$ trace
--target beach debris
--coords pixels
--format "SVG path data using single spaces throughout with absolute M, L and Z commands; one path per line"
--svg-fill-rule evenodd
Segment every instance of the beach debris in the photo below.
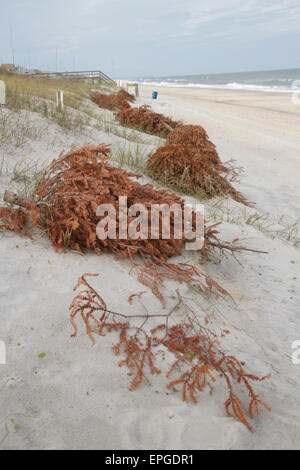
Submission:
M 118 96 L 125 99 L 125 100 L 130 102 L 132 103 L 136 100 L 136 96 L 135 96 L 127 91 L 123 89 L 120 89 L 116 96 Z
M 143 106 L 126 109 L 121 110 L 116 113 L 116 117 L 120 124 L 126 127 L 132 127 L 137 129 L 140 131 L 161 137 L 165 137 L 177 127 L 181 123 L 165 116 L 161 114 L 153 112 L 150 106 L 144 105 Z
M 174 193 L 164 190 L 155 190 L 152 184 L 140 184 L 137 180 L 138 175 L 110 165 L 109 160 L 110 146 L 102 145 L 90 145 L 61 154 L 44 173 L 31 200 L 15 197 L 10 192 L 6 192 L 6 201 L 20 205 L 23 209 L 3 208 L 1 213 L 3 221 L 2 227 L 24 235 L 29 231 L 23 225 L 24 220 L 31 216 L 33 227 L 39 225 L 48 235 L 55 249 L 68 249 L 83 253 L 91 249 L 99 254 L 103 252 L 112 252 L 121 259 L 126 258 L 130 260 L 140 282 L 152 290 L 164 306 L 164 298 L 161 291 L 164 287 L 163 280 L 170 278 L 187 283 L 197 283 L 205 293 L 212 292 L 216 295 L 229 295 L 214 281 L 193 267 L 189 266 L 172 265 L 167 259 L 182 254 L 188 234 L 181 225 L 179 237 L 177 233 L 175 214 L 171 211 L 169 221 L 170 229 L 168 238 L 163 236 L 165 220 L 161 210 L 158 215 L 159 220 L 157 237 L 153 238 L 151 232 L 152 205 L 164 205 L 167 209 L 176 204 L 179 209 L 184 209 L 184 200 Z M 140 233 L 136 240 L 127 236 L 128 221 L 123 219 L 123 210 L 120 204 L 120 196 L 126 196 L 129 207 L 137 203 L 143 205 L 147 211 L 146 215 L 148 222 L 146 234 Z M 248 249 L 236 243 L 222 243 L 218 237 L 218 224 L 208 226 L 204 223 L 203 242 L 198 252 L 202 257 L 208 257 L 215 250 L 234 252 Z M 98 206 L 108 204 L 114 208 L 116 232 L 114 238 L 100 239 L 97 235 L 97 226 L 101 218 L 97 213 Z M 191 210 L 191 223 L 194 235 L 197 224 L 197 214 Z M 139 255 L 141 264 L 135 259 Z
M 203 142 L 202 149 L 193 145 L 171 144 L 158 148 L 155 153 L 148 158 L 147 165 L 147 169 L 151 177 L 172 188 L 187 194 L 196 195 L 202 199 L 206 199 L 216 196 L 230 196 L 235 200 L 249 206 L 250 204 L 243 195 L 232 186 L 231 182 L 237 179 L 239 172 L 234 166 L 232 161 L 225 163 L 221 162 L 212 143 L 208 141 L 208 149 L 207 153 Z
M 124 97 L 124 94 L 120 94 L 120 92 L 117 94 L 112 93 L 110 94 L 101 93 L 97 91 L 93 91 L 90 95 L 91 99 L 101 108 L 107 109 L 113 111 L 114 111 L 126 108 L 130 108 L 130 105 L 128 101 L 129 99 Z
M 116 356 L 123 356 L 118 365 L 127 367 L 131 377 L 130 388 L 131 392 L 143 383 L 152 385 L 147 375 L 161 375 L 163 363 L 158 364 L 160 355 L 166 351 L 175 357 L 166 373 L 168 380 L 167 389 L 172 390 L 176 387 L 181 387 L 183 401 L 197 403 L 199 393 L 208 388 L 211 396 L 218 381 L 223 381 L 229 395 L 224 404 L 227 416 L 237 419 L 251 431 L 253 430 L 250 420 L 260 413 L 259 407 L 263 407 L 271 412 L 271 409 L 253 389 L 252 383 L 268 379 L 270 375 L 259 377 L 246 371 L 243 363 L 234 356 L 225 352 L 221 345 L 222 338 L 231 332 L 223 329 L 216 333 L 216 328 L 211 319 L 211 315 L 200 315 L 190 300 L 183 297 L 177 288 L 177 302 L 167 314 L 153 314 L 147 313 L 128 315 L 110 310 L 101 296 L 87 280 L 87 276 L 98 276 L 93 274 L 84 274 L 79 278 L 74 290 L 80 289 L 79 294 L 75 296 L 70 306 L 70 321 L 74 331 L 71 336 L 76 337 L 78 330 L 78 326 L 76 322 L 78 316 L 82 318 L 88 335 L 94 345 L 96 333 L 101 337 L 111 332 L 119 332 L 119 341 L 113 345 L 112 350 Z M 245 411 L 242 401 L 235 390 L 235 386 L 243 387 L 249 398 L 247 411 Z M 182 316 L 184 320 L 172 322 L 172 316 L 178 309 L 182 310 Z M 141 302 L 142 293 L 131 295 L 128 302 L 132 304 L 134 296 Z
M 99 240 L 96 236 L 96 228 L 99 218 L 96 214 L 98 208 L 101 204 L 110 203 L 116 208 L 117 228 L 123 223 L 119 218 L 119 196 L 126 195 L 129 207 L 138 202 L 149 208 L 148 217 L 152 216 L 150 209 L 154 203 L 163 204 L 169 207 L 177 203 L 180 207 L 184 208 L 184 200 L 174 193 L 164 190 L 155 190 L 152 184 L 141 184 L 136 180 L 140 176 L 109 164 L 110 145 L 90 145 L 61 154 L 44 173 L 31 200 L 17 197 L 8 190 L 5 194 L 5 201 L 21 206 L 28 212 L 38 211 L 34 226 L 38 224 L 47 229 L 47 233 L 56 249 L 65 248 L 65 239 L 68 238 L 68 247 L 81 252 L 92 249 L 99 253 L 106 251 L 118 252 L 121 257 L 129 257 L 128 252 L 129 247 L 131 256 L 137 255 L 148 255 L 163 260 L 179 255 L 184 248 L 186 238 L 184 234 L 174 244 L 174 217 L 170 222 L 170 239 L 162 239 L 162 216 L 160 212 L 160 231 L 158 239 L 150 239 L 141 237 L 137 240 L 127 239 L 125 243 L 117 234 L 116 239 Z M 208 250 L 211 242 L 218 242 L 216 224 L 205 229 L 205 241 L 202 249 L 203 255 Z M 14 209 L 3 208 L 3 214 L 10 213 Z
M 53 244 L 57 249 L 64 248 L 68 239 L 68 248 L 82 252 L 92 249 L 98 253 L 111 251 L 129 259 L 129 251 L 131 257 L 136 255 L 149 255 L 164 261 L 168 258 L 179 255 L 183 249 L 186 239 L 184 235 L 174 243 L 174 219 L 171 218 L 170 239 L 163 239 L 161 231 L 157 239 L 151 239 L 150 234 L 142 234 L 138 240 L 120 238 L 119 233 L 123 227 L 120 217 L 119 196 L 126 195 L 128 207 L 136 203 L 143 204 L 148 210 L 147 217 L 151 217 L 151 204 L 164 204 L 169 207 L 176 203 L 183 207 L 185 202 L 176 194 L 163 190 L 155 190 L 152 184 L 141 185 L 137 180 L 138 175 L 110 165 L 109 160 L 110 147 L 106 145 L 89 145 L 79 149 L 73 149 L 68 153 L 60 155 L 41 178 L 35 194 L 35 199 L 41 213 L 39 219 L 43 227 L 47 229 L 48 234 Z M 109 203 L 116 209 L 116 239 L 100 240 L 96 235 L 96 228 L 100 218 L 96 214 L 98 206 Z M 217 232 L 208 230 L 202 252 L 209 250 L 209 240 L 215 241 Z M 162 214 L 160 212 L 160 231 Z
M 117 251 L 121 255 L 128 257 L 128 247 L 132 256 L 136 254 L 143 255 L 147 254 L 162 260 L 179 255 L 183 249 L 186 239 L 184 233 L 174 244 L 174 218 L 171 216 L 170 240 L 161 238 L 161 224 L 158 239 L 145 239 L 141 236 L 137 241 L 128 239 L 125 247 L 122 239 L 118 237 L 103 242 L 90 234 L 96 232 L 96 226 L 99 219 L 96 214 L 97 207 L 102 204 L 109 203 L 119 210 L 119 196 L 126 195 L 129 206 L 137 202 L 144 204 L 146 208 L 150 208 L 154 203 L 165 204 L 168 208 L 177 203 L 183 209 L 185 202 L 181 197 L 172 192 L 163 189 L 155 190 L 152 184 L 140 184 L 137 180 L 140 176 L 109 164 L 110 146 L 103 144 L 99 145 L 88 145 L 81 148 L 73 148 L 69 152 L 60 154 L 43 174 L 32 198 L 21 198 L 6 190 L 4 198 L 6 202 L 21 206 L 34 217 L 34 225 L 38 224 L 47 229 L 54 246 L 58 249 L 64 247 L 64 238 L 67 233 L 69 241 L 69 247 L 83 252 L 89 249 L 93 249 L 97 252 L 106 251 Z M 215 224 L 211 226 L 205 226 L 204 244 L 201 251 L 205 254 L 212 246 L 233 251 L 246 248 L 221 243 L 217 237 L 218 231 L 216 227 L 220 224 Z M 116 210 L 118 228 L 123 222 L 118 219 L 120 211 Z M 195 219 L 195 213 L 192 213 L 193 224 Z M 10 212 L 3 209 L 3 214 Z M 159 214 L 162 223 L 161 214 Z
M 217 152 L 215 146 L 209 139 L 205 130 L 202 126 L 198 125 L 180 125 L 175 128 L 173 132 L 168 135 L 166 142 L 166 144 L 179 144 L 185 146 L 190 146 L 198 150 L 205 156 L 205 160 L 215 164 L 221 165 L 221 161 Z
M 137 108 L 124 109 L 117 112 L 116 117 L 122 126 L 134 127 L 141 131 L 165 137 L 167 145 L 159 148 L 147 161 L 147 169 L 151 177 L 172 188 L 188 194 L 196 195 L 201 198 L 205 199 L 217 196 L 229 196 L 239 202 L 249 206 L 254 204 L 246 200 L 244 196 L 231 185 L 237 181 L 242 169 L 236 167 L 234 159 L 223 163 L 220 159 L 215 146 L 209 139 L 204 128 L 198 125 L 185 125 L 152 111 L 148 105 Z

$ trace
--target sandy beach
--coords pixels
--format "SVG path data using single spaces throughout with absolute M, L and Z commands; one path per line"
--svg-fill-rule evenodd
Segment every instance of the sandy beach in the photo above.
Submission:
M 217 386 L 212 397 L 206 391 L 200 396 L 198 404 L 184 403 L 176 391 L 166 391 L 164 374 L 154 378 L 151 388 L 143 385 L 133 392 L 128 390 L 129 378 L 125 369 L 117 366 L 118 360 L 111 351 L 111 341 L 106 337 L 97 338 L 96 346 L 92 346 L 82 324 L 77 338 L 70 338 L 71 330 L 68 309 L 74 295 L 73 288 L 79 276 L 86 272 L 99 274 L 92 285 L 101 292 L 110 308 L 136 314 L 138 304 L 130 306 L 127 301 L 130 294 L 142 290 L 127 261 L 116 261 L 112 254 L 101 255 L 55 252 L 49 240 L 37 231 L 32 241 L 8 232 L 0 233 L 0 274 L 1 314 L 0 337 L 6 344 L 7 365 L 0 365 L 0 442 L 3 449 L 298 449 L 300 440 L 300 366 L 292 362 L 293 342 L 300 339 L 300 266 L 298 224 L 300 201 L 299 177 L 300 171 L 300 106 L 293 105 L 290 94 L 246 92 L 204 89 L 158 88 L 158 100 L 151 100 L 152 87 L 141 87 L 137 105 L 148 104 L 156 111 L 184 122 L 203 126 L 214 143 L 222 161 L 233 159 L 244 169 L 237 187 L 248 199 L 256 203 L 255 208 L 247 208 L 230 199 L 212 199 L 205 206 L 207 220 L 213 223 L 221 220 L 220 235 L 223 240 L 232 240 L 237 237 L 249 248 L 269 252 L 265 254 L 246 252 L 207 264 L 202 268 L 230 292 L 235 302 L 220 300 L 211 304 L 216 324 L 231 331 L 226 341 L 226 348 L 246 363 L 250 371 L 261 376 L 271 373 L 271 378 L 255 385 L 259 394 L 272 408 L 271 412 L 264 411 L 253 421 L 254 431 L 250 432 L 239 422 L 226 416 L 223 405 L 227 395 Z M 123 138 L 87 125 L 82 133 L 64 134 L 56 124 L 47 122 L 47 130 L 36 139 L 13 151 L 0 150 L 0 158 L 5 157 L 5 170 L 0 177 L 0 198 L 6 189 L 14 189 L 13 170 L 17 162 L 23 159 L 31 162 L 48 161 L 58 156 L 61 150 L 90 143 L 112 143 L 113 149 L 120 145 L 129 145 Z M 147 154 L 163 143 L 159 138 L 143 135 L 143 143 L 130 143 L 132 150 L 137 145 Z M 159 312 L 160 304 L 149 291 L 143 299 L 150 312 Z M 166 286 L 167 309 L 172 306 L 176 283 L 169 281 Z M 26 118 L 42 126 L 45 118 L 27 110 Z M 99 117 L 104 113 L 93 104 L 88 104 Z M 191 255 L 186 254 L 177 261 L 190 261 Z M 106 112 L 107 120 L 113 120 L 112 113 Z M 143 177 L 141 182 L 148 182 L 149 178 Z
M 267 93 L 251 91 L 238 91 L 211 89 L 196 89 L 157 87 L 159 97 L 157 101 L 150 99 L 153 87 L 144 86 L 141 93 L 142 97 L 147 99 L 155 110 L 191 124 L 200 124 L 205 128 L 212 141 L 216 144 L 223 161 L 236 159 L 238 164 L 245 168 L 245 173 L 241 180 L 244 192 L 249 199 L 255 201 L 263 210 L 276 214 L 280 213 L 295 217 L 299 216 L 300 197 L 299 185 L 300 163 L 299 155 L 300 147 L 300 136 L 299 132 L 300 118 L 300 105 L 293 104 L 291 94 L 281 93 Z

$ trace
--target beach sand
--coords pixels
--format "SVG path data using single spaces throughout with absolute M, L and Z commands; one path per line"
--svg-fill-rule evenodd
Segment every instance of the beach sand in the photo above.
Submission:
M 237 165 L 245 168 L 245 173 L 241 180 L 242 190 L 250 200 L 254 200 L 263 210 L 298 217 L 300 204 L 299 176 L 300 172 L 300 106 L 292 103 L 292 94 L 252 92 L 211 89 L 195 89 L 158 87 L 158 101 L 150 99 L 153 88 L 144 86 L 141 91 L 141 95 L 157 111 L 192 124 L 200 124 L 205 128 L 210 138 L 215 144 L 223 160 L 237 159 Z
M 204 391 L 196 405 L 182 402 L 180 393 L 165 391 L 166 380 L 163 375 L 153 378 L 151 387 L 143 385 L 133 392 L 128 391 L 129 379 L 126 369 L 117 367 L 118 359 L 112 354 L 110 337 L 98 338 L 93 347 L 81 323 L 78 338 L 71 338 L 68 308 L 74 295 L 73 288 L 82 272 L 100 273 L 92 282 L 112 310 L 136 313 L 139 304 L 130 306 L 127 301 L 130 294 L 144 290 L 130 271 L 130 263 L 116 261 L 112 255 L 79 255 L 75 253 L 56 253 L 48 240 L 37 233 L 33 241 L 8 233 L 0 234 L 1 319 L 0 339 L 5 341 L 7 348 L 7 365 L 0 365 L 0 440 L 4 449 L 266 449 L 300 448 L 300 366 L 292 363 L 292 343 L 300 338 L 300 258 L 296 232 L 292 228 L 299 216 L 300 132 L 300 106 L 292 106 L 290 95 L 232 91 L 159 88 L 158 100 L 151 100 L 152 87 L 142 87 L 139 103 L 150 104 L 157 111 L 189 123 L 202 125 L 216 146 L 222 160 L 236 159 L 238 166 L 245 167 L 238 188 L 249 200 L 257 202 L 253 210 L 229 200 L 212 200 L 206 206 L 207 218 L 212 222 L 225 216 L 219 232 L 223 241 L 239 237 L 247 247 L 269 252 L 265 254 L 245 252 L 238 255 L 238 261 L 230 257 L 206 264 L 203 269 L 233 294 L 235 302 L 219 300 L 216 305 L 215 321 L 218 325 L 231 331 L 226 341 L 228 351 L 245 361 L 250 371 L 261 376 L 271 373 L 273 378 L 254 386 L 263 399 L 272 407 L 272 412 L 263 411 L 254 421 L 254 432 L 250 432 L 239 422 L 226 416 L 223 403 L 227 397 L 225 388 L 217 384 L 212 398 Z M 122 142 L 120 138 L 96 131 L 65 137 L 53 123 L 41 139 L 7 156 L 7 172 L 0 177 L 0 198 L 9 184 L 13 166 L 21 158 L 35 161 L 44 158 L 49 160 L 74 144 Z M 159 311 L 160 305 L 150 292 L 143 300 L 152 313 Z M 169 282 L 166 289 L 167 308 L 172 306 L 176 284 Z M 49 144 L 55 134 L 57 138 L 54 145 Z

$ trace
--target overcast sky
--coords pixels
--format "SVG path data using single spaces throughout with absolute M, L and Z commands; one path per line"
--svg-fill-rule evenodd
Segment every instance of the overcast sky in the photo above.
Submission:
M 85 70 L 100 69 L 109 75 L 115 77 L 153 76 L 215 73 L 300 67 L 300 0 L 119 0 L 0 0 L 0 62 L 12 62 L 12 48 L 16 64 L 49 70 Z

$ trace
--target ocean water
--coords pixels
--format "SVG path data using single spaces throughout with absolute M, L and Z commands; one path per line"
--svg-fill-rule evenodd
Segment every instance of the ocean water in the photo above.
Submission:
M 285 92 L 290 93 L 300 89 L 300 69 L 289 69 L 285 70 L 279 70 L 265 71 L 216 74 L 192 75 L 171 76 L 157 77 L 136 77 L 135 80 L 144 85 L 160 86 L 179 87 L 214 88 L 224 89 L 247 90 L 269 92 Z

